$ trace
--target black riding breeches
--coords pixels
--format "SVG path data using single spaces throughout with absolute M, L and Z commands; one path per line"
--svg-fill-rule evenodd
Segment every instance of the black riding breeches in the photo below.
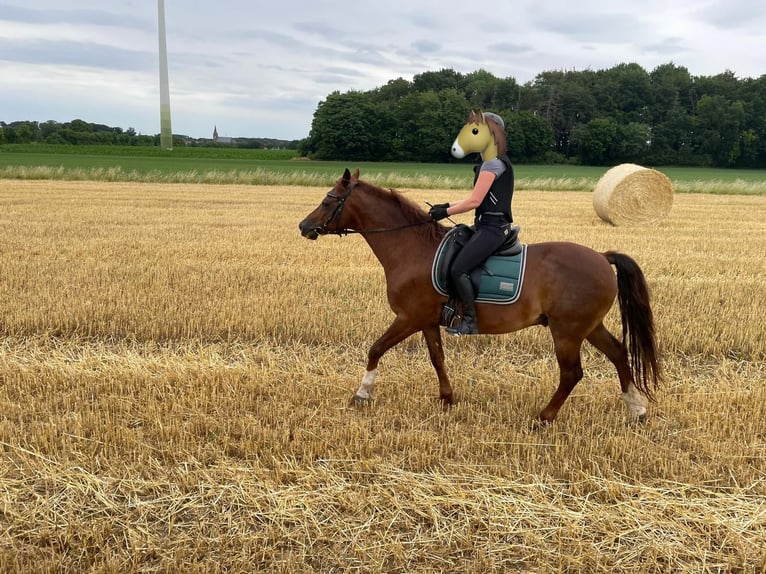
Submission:
M 510 224 L 495 225 L 493 224 L 477 224 L 475 232 L 469 241 L 457 255 L 451 267 L 450 274 L 453 279 L 464 274 L 470 274 L 472 270 L 479 266 L 495 251 L 502 245 L 506 238 L 510 228 Z

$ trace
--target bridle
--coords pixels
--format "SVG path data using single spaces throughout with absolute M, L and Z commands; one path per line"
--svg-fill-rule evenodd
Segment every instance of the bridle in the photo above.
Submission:
M 328 220 L 323 224 L 321 228 L 324 233 L 331 234 L 336 234 L 340 235 L 344 233 L 344 230 L 329 230 L 328 226 L 336 221 L 340 216 L 347 200 L 351 193 L 357 182 L 354 181 L 349 183 L 348 187 L 342 195 L 337 195 L 332 192 L 332 190 L 327 193 L 326 197 L 338 200 L 338 204 Z
M 392 227 L 367 230 L 339 229 L 330 229 L 327 227 L 339 219 L 347 200 L 357 183 L 356 181 L 351 181 L 342 195 L 335 195 L 332 190 L 327 193 L 326 197 L 337 200 L 338 203 L 327 221 L 325 221 L 319 229 L 322 233 L 327 234 L 342 236 L 350 234 L 366 234 L 387 232 L 399 230 L 431 223 L 433 222 L 429 220 Z

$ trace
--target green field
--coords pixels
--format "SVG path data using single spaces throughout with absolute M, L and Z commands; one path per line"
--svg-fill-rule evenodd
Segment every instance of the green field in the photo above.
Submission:
M 297 158 L 295 150 L 268 150 L 225 148 L 177 148 L 169 152 L 151 147 L 87 146 L 36 146 L 0 145 L 0 178 L 15 179 L 37 179 L 127 181 L 174 183 L 329 185 L 341 174 L 344 168 L 359 168 L 363 177 L 384 186 L 402 188 L 461 189 L 470 187 L 472 174 L 469 160 L 444 164 L 310 161 Z M 671 178 L 676 192 L 766 195 L 766 171 L 646 166 L 660 170 Z M 561 190 L 590 191 L 609 167 L 565 165 L 516 165 L 517 189 Z

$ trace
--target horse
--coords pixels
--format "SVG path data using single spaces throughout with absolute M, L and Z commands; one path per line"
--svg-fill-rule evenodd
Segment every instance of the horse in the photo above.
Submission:
M 661 378 L 648 287 L 642 270 L 630 256 L 613 251 L 601 253 L 570 241 L 527 244 L 527 260 L 522 292 L 516 302 L 510 305 L 476 304 L 479 334 L 503 334 L 538 325 L 546 326 L 552 335 L 559 372 L 558 389 L 537 417 L 541 423 L 551 423 L 582 376 L 581 348 L 585 339 L 608 358 L 617 370 L 623 401 L 632 415 L 642 422 L 646 417 L 648 401 L 652 400 Z M 432 283 L 432 261 L 448 229 L 435 221 L 420 207 L 397 191 L 385 189 L 359 179 L 359 169 L 353 174 L 346 170 L 314 210 L 298 224 L 303 237 L 314 240 L 324 235 L 360 233 L 384 268 L 388 302 L 395 316 L 389 327 L 368 349 L 366 370 L 351 403 L 359 405 L 373 401 L 379 360 L 387 351 L 415 333 L 422 331 L 439 384 L 439 397 L 446 408 L 454 403 L 455 397 L 446 369 L 440 326 L 443 306 L 447 298 L 436 291 Z M 609 332 L 602 321 L 618 298 L 622 325 L 622 342 Z

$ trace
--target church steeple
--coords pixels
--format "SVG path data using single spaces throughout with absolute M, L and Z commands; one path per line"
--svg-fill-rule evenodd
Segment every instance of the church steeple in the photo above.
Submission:
M 217 126 L 218 125 L 214 126 L 213 137 L 213 141 L 217 141 L 219 136 L 217 130 Z

